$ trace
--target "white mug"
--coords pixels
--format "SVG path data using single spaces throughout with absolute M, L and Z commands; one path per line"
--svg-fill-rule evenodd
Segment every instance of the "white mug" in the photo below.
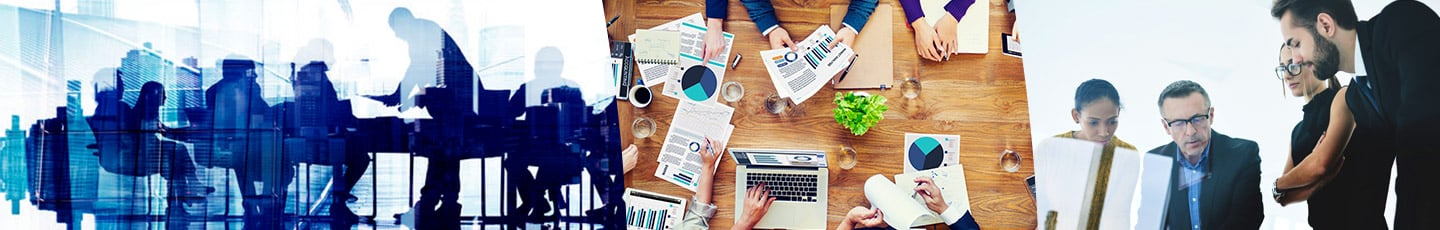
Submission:
M 630 90 L 630 103 L 638 108 L 644 108 L 648 106 L 654 99 L 654 95 L 652 91 L 647 87 L 643 85 L 635 85 Z

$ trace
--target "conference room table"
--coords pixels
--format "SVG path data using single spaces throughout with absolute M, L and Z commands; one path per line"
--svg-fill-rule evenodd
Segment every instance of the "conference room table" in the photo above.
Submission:
M 726 147 L 824 150 L 829 157 L 827 228 L 835 228 L 853 206 L 869 206 L 862 187 L 869 177 L 878 174 L 888 179 L 903 172 L 904 141 L 906 133 L 960 135 L 959 162 L 964 168 L 972 215 L 983 229 L 1032 229 L 1036 227 L 1035 206 L 1024 180 L 1033 174 L 1033 168 L 1028 107 L 1021 58 L 1003 55 L 1000 34 L 1011 32 L 1015 16 L 1007 10 L 1004 0 L 980 1 L 989 4 L 989 49 L 987 54 L 959 54 L 944 62 L 926 60 L 916 55 L 913 33 L 906 27 L 904 12 L 896 0 L 880 0 L 892 7 L 893 59 L 895 86 L 913 76 L 921 83 L 918 97 L 908 100 L 899 89 L 836 90 L 827 85 L 809 99 L 778 115 L 765 110 L 765 97 L 777 92 L 758 56 L 760 51 L 770 49 L 769 44 L 749 18 L 741 2 L 729 1 L 729 14 L 723 29 L 735 35 L 732 52 L 745 56 L 736 68 L 727 72 L 724 81 L 738 81 L 744 88 L 744 96 L 737 102 L 718 101 L 735 109 L 731 122 L 735 127 Z M 658 165 L 657 158 L 679 100 L 671 97 L 657 96 L 646 108 L 636 108 L 626 101 L 617 101 L 623 146 L 635 145 L 638 149 L 637 166 L 625 174 L 626 187 L 688 199 L 695 193 L 653 175 Z M 619 17 L 608 29 L 610 40 L 623 41 L 638 29 L 649 28 L 704 11 L 704 0 L 636 0 L 632 1 L 605 1 L 606 18 Z M 832 110 L 836 105 L 831 101 L 836 92 L 858 91 L 886 97 L 889 109 L 882 120 L 862 136 L 856 136 L 835 121 Z M 796 39 L 802 39 L 821 25 L 830 24 L 831 6 L 845 6 L 849 1 L 837 0 L 773 1 L 782 26 Z M 735 217 L 736 165 L 727 155 L 719 165 L 714 179 L 713 200 L 719 211 L 709 223 L 713 229 L 730 229 Z M 637 117 L 651 118 L 655 123 L 655 133 L 649 137 L 636 139 L 631 133 L 631 121 Z M 851 169 L 840 169 L 834 160 L 846 144 L 857 151 L 858 163 Z M 1009 172 L 1001 167 L 1001 152 L 1012 149 L 1022 157 L 1022 164 L 1018 172 Z M 661 92 L 659 84 L 652 89 Z

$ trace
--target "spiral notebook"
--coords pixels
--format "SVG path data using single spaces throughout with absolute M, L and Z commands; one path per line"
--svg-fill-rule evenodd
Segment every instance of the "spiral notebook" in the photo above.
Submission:
M 681 41 L 680 32 L 676 31 L 644 30 L 637 30 L 633 47 L 636 62 L 651 64 L 678 64 L 678 56 L 681 46 Z

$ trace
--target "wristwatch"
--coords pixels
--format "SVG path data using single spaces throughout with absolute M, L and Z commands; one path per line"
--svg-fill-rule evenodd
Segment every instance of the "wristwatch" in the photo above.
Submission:
M 1285 193 L 1280 190 L 1279 189 L 1278 184 L 1278 180 L 1273 184 L 1276 185 L 1272 187 L 1272 194 L 1273 198 L 1277 201 L 1284 197 Z

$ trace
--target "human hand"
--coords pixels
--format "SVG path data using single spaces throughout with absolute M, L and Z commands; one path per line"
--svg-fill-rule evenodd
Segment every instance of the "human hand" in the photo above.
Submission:
M 635 166 L 638 160 L 638 150 L 636 145 L 632 144 L 622 151 L 622 163 L 624 171 L 627 173 L 632 170 Z
M 702 159 L 704 170 L 702 174 L 706 173 L 713 174 L 717 163 L 721 157 L 719 156 L 723 153 L 723 149 L 718 141 L 705 137 L 705 145 L 700 152 Z
M 944 199 L 939 188 L 934 183 L 932 177 L 918 177 L 913 180 L 919 185 L 914 190 L 920 195 L 925 202 L 925 204 L 928 208 L 937 213 L 941 213 L 948 209 L 948 205 Z
M 940 62 L 941 53 L 936 47 L 936 32 L 930 25 L 923 20 L 917 20 L 911 24 L 915 32 L 915 47 L 919 56 L 928 60 Z
M 848 212 L 844 221 L 849 223 L 854 226 L 851 228 L 883 228 L 889 225 L 883 221 L 883 213 L 877 208 L 866 208 L 857 206 L 853 208 Z
M 696 197 L 699 202 L 705 204 L 711 203 L 713 191 L 713 184 L 716 164 L 720 158 L 720 144 L 706 136 L 704 146 L 699 153 L 702 158 L 702 169 L 698 178 L 698 183 L 696 191 Z
M 764 182 L 759 185 L 748 189 L 746 198 L 743 203 L 743 214 L 737 222 L 735 226 L 744 229 L 752 229 L 765 215 L 771 205 L 775 201 L 775 197 L 769 197 L 770 191 L 766 188 Z
M 843 43 L 849 46 L 853 47 L 854 43 L 856 39 L 856 32 L 853 28 L 849 29 L 841 28 L 836 34 L 836 38 L 828 44 L 828 48 L 834 48 L 838 43 Z
M 724 20 L 716 18 L 708 18 L 707 25 L 708 28 L 704 38 L 704 42 L 703 46 L 704 52 L 702 56 L 702 60 L 709 60 L 721 54 L 725 48 L 725 44 L 723 35 L 724 33 L 722 29 Z
M 785 29 L 781 27 L 776 27 L 768 36 L 771 45 L 771 49 L 778 49 L 788 47 L 794 52 L 798 52 L 798 47 L 795 46 L 795 42 L 793 41 L 788 33 Z
M 942 49 L 942 53 L 947 56 L 953 53 L 953 52 L 957 47 L 957 20 L 952 16 L 947 14 L 940 19 L 935 25 L 935 29 L 938 38 L 937 42 Z

